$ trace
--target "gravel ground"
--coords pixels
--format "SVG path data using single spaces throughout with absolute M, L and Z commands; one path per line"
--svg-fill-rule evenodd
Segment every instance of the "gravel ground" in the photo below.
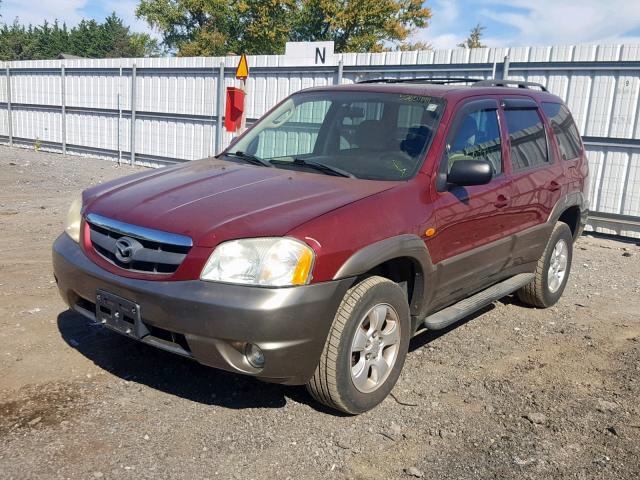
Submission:
M 0 478 L 281 478 L 419 478 L 448 479 L 497 478 L 638 479 L 640 475 L 640 248 L 636 244 L 586 236 L 577 242 L 570 283 L 560 303 L 548 310 L 530 309 L 508 297 L 443 333 L 424 332 L 415 337 L 402 376 L 392 395 L 373 411 L 357 417 L 339 416 L 315 404 L 303 388 L 264 384 L 253 379 L 211 369 L 110 333 L 65 310 L 52 278 L 49 247 L 60 231 L 69 201 L 84 187 L 138 170 L 101 160 L 57 155 L 0 147 Z

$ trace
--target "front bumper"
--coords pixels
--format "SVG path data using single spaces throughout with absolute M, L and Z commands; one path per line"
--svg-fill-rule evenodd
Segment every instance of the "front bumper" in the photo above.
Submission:
M 303 384 L 313 375 L 335 314 L 346 291 L 353 284 L 353 278 L 289 288 L 265 288 L 224 284 L 200 281 L 153 281 L 132 279 L 118 276 L 104 270 L 89 260 L 79 246 L 64 233 L 53 244 L 53 260 L 54 274 L 62 297 L 70 308 L 95 321 L 95 306 L 97 290 L 107 291 L 136 303 L 140 308 L 140 317 L 151 333 L 141 338 L 143 342 L 192 358 L 200 363 L 225 370 L 256 376 L 268 381 L 290 384 Z M 257 369 L 249 364 L 244 356 L 244 347 L 247 341 L 257 345 L 264 351 L 265 363 L 263 369 Z

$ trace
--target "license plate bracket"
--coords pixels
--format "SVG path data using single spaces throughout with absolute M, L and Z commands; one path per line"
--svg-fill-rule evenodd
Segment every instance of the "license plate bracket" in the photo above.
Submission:
M 149 330 L 141 320 L 140 309 L 139 305 L 134 302 L 114 294 L 98 289 L 96 293 L 96 318 L 98 323 L 124 334 L 133 338 L 140 339 L 149 334 Z

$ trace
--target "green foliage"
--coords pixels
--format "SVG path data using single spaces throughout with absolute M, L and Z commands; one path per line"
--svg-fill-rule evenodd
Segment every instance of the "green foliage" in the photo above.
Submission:
M 305 0 L 300 3 L 299 17 L 292 39 L 300 41 L 334 40 L 337 52 L 362 52 L 381 51 L 387 49 L 390 43 L 402 48 L 403 43 L 415 28 L 426 27 L 432 12 L 423 6 L 423 0 Z
M 142 0 L 135 13 L 161 32 L 165 47 L 182 55 L 224 55 L 228 53 L 269 54 L 283 53 L 286 41 L 314 41 L 331 40 L 335 42 L 337 52 L 383 51 L 392 48 L 412 48 L 406 41 L 412 31 L 426 25 L 431 16 L 430 9 L 423 7 L 423 0 Z
M 33 27 L 21 25 L 16 21 L 10 25 L 3 24 L 0 28 L 0 61 L 16 60 L 49 59 L 56 58 L 59 54 L 64 53 L 90 58 L 140 57 L 158 55 L 160 51 L 156 40 L 151 38 L 148 34 L 136 33 L 131 33 L 130 30 L 116 14 L 112 13 L 103 23 L 99 23 L 94 20 L 83 20 L 76 26 L 69 30 L 65 24 L 60 25 L 56 19 L 52 25 L 45 21 L 42 25 Z
M 465 41 L 457 45 L 458 47 L 471 49 L 474 48 L 482 48 L 487 47 L 481 41 L 485 27 L 478 23 L 474 28 L 472 28 L 468 37 Z

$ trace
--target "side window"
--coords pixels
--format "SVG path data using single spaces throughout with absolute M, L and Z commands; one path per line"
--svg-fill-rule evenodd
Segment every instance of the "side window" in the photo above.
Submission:
M 577 128 L 568 109 L 564 105 L 556 103 L 542 103 L 544 113 L 548 117 L 558 144 L 561 156 L 563 160 L 570 160 L 576 158 L 581 154 L 582 150 L 579 133 Z
M 516 171 L 544 164 L 549 162 L 546 137 L 544 126 L 539 113 L 536 109 L 507 109 L 505 112 L 506 124 L 509 135 L 510 143 L 510 150 L 511 162 L 513 171 Z
M 455 161 L 467 159 L 486 159 L 493 165 L 494 175 L 502 173 L 502 160 L 500 132 L 496 108 L 495 109 L 480 110 L 467 114 L 460 123 L 448 147 L 447 159 L 448 163 L 447 173 Z

